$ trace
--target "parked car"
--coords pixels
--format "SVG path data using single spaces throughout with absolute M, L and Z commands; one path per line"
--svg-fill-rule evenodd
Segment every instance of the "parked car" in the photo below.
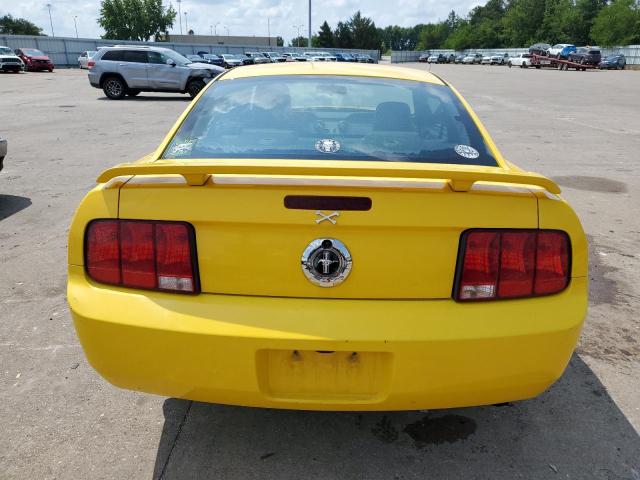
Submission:
M 144 91 L 188 93 L 193 99 L 208 82 L 225 70 L 221 67 L 204 63 L 195 63 L 175 51 L 165 48 L 153 46 L 139 46 L 124 45 L 102 48 L 94 57 L 95 64 L 88 74 L 89 82 L 93 87 L 102 89 L 107 97 L 111 99 L 123 99 L 126 95 L 135 96 Z
M 7 154 L 8 144 L 7 140 L 3 139 L 0 136 L 0 172 L 3 168 L 4 163 L 4 159 Z
M 570 53 L 575 52 L 577 48 L 572 44 L 556 44 L 548 49 L 548 56 L 562 59 L 566 59 Z
M 462 62 L 464 64 L 479 64 L 482 62 L 483 56 L 481 53 L 470 53 L 465 56 Z
M 26 71 L 37 71 L 48 70 L 49 72 L 53 72 L 55 66 L 49 57 L 41 51 L 37 49 L 27 48 L 20 48 L 15 50 L 15 54 L 24 62 Z
M 255 64 L 271 63 L 271 59 L 263 54 L 259 52 L 245 52 L 245 55 L 253 59 Z
M 430 55 L 427 60 L 427 63 L 437 63 L 438 57 L 437 55 Z
M 531 54 L 527 53 L 521 53 L 511 58 L 510 57 L 507 63 L 510 68 L 513 66 L 517 66 L 521 68 L 528 68 L 531 64 Z
M 80 55 L 77 60 L 79 69 L 88 69 L 90 68 L 89 63 L 92 59 L 92 57 L 98 52 L 96 51 L 83 51 Z
M 447 55 L 441 53 L 436 55 L 431 55 L 428 59 L 428 63 L 447 63 Z
M 255 62 L 253 58 L 248 56 L 245 54 L 235 54 L 236 57 L 241 60 L 243 65 L 251 65 L 255 64 Z
M 233 54 L 222 54 L 220 55 L 223 60 L 223 62 L 222 66 L 227 69 L 243 65 L 243 63 L 242 59 Z
M 568 60 L 574 62 L 584 65 L 592 65 L 596 66 L 600 64 L 601 58 L 601 50 L 597 47 L 580 47 L 574 52 L 569 54 Z
M 457 64 L 461 64 L 466 56 L 466 54 L 460 54 L 455 57 L 455 63 Z
M 193 62 L 204 62 L 204 58 L 199 55 L 185 55 L 186 58 Z
M 307 58 L 302 54 L 298 52 L 287 52 L 289 53 L 284 53 L 282 54 L 285 59 L 292 62 L 295 61 L 303 62 L 307 61 Z
M 202 57 L 203 58 L 202 62 L 205 63 L 222 67 L 224 63 L 224 60 L 219 56 L 215 54 L 203 54 Z
M 274 52 L 263 52 L 263 56 L 264 55 L 273 63 L 286 62 L 286 58 L 281 55 L 280 53 Z
M 607 57 L 600 62 L 598 66 L 601 69 L 626 69 L 626 57 L 622 54 L 615 54 Z
M 430 56 L 429 54 L 423 53 L 425 54 L 420 54 L 418 58 L 418 62 L 423 63 L 428 63 L 428 60 Z
M 4 72 L 11 71 L 17 73 L 24 69 L 24 64 L 22 60 L 8 47 L 4 46 L 0 46 L 0 71 Z
M 549 44 L 543 43 L 537 43 L 529 47 L 529 53 L 544 56 L 548 56 L 548 52 L 551 47 Z
M 481 64 L 484 65 L 489 65 L 491 64 L 491 60 L 494 54 L 492 53 L 487 53 L 483 55 L 480 61 Z
M 356 61 L 352 54 L 348 53 L 335 53 L 334 55 L 337 61 L 340 62 L 354 62 Z
M 376 63 L 376 62 L 370 55 L 357 53 L 358 54 L 354 54 L 354 55 L 357 59 L 359 63 Z
M 68 240 L 67 298 L 75 330 L 90 365 L 116 387 L 197 401 L 258 407 L 310 410 L 411 410 L 488 405 L 535 397 L 560 378 L 572 356 L 588 307 L 588 241 L 578 218 L 552 179 L 519 169 L 504 159 L 467 103 L 443 80 L 427 72 L 390 65 L 355 68 L 344 76 L 331 63 L 299 63 L 284 69 L 235 69 L 214 82 L 170 130 L 170 136 L 143 162 L 124 163 L 102 172 L 73 217 Z M 329 113 L 339 126 L 327 130 L 321 120 Z M 138 132 L 133 131 L 131 150 L 139 150 Z M 112 394 L 108 386 L 101 385 L 105 399 Z M 425 185 L 433 179 L 435 188 L 411 188 Z M 491 188 L 473 188 L 480 183 L 491 183 Z
M 455 63 L 456 55 L 453 53 L 449 54 L 445 54 L 446 59 L 446 63 Z
M 491 55 L 490 64 L 491 65 L 504 65 L 508 62 L 509 58 L 509 54 L 507 53 L 498 53 Z

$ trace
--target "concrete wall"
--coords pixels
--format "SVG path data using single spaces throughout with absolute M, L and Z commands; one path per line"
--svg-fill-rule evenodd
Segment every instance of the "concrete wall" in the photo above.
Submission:
M 308 50 L 317 51 L 355 52 L 366 54 L 377 60 L 380 52 L 373 50 L 349 50 L 343 49 L 280 47 L 251 44 L 241 45 L 223 45 L 207 43 L 202 44 L 194 43 L 190 44 L 169 42 L 144 42 L 120 40 L 90 39 L 62 37 L 28 36 L 0 35 L 0 45 L 7 46 L 13 49 L 20 48 L 36 48 L 48 55 L 57 66 L 72 66 L 77 65 L 77 58 L 84 50 L 96 50 L 100 47 L 120 44 L 143 45 L 154 45 L 172 49 L 184 55 L 189 54 L 195 54 L 201 51 L 217 54 L 224 53 L 243 53 L 248 51 L 303 52 Z
M 458 51 L 443 49 L 436 49 L 425 51 L 392 51 L 391 58 L 391 63 L 417 62 L 420 55 L 425 54 L 437 55 L 441 53 L 446 54 L 455 53 L 455 54 L 479 52 L 484 54 L 493 52 L 500 53 L 508 52 L 511 56 L 523 53 L 528 52 L 528 48 L 500 48 L 498 49 L 470 49 L 462 51 Z M 625 46 L 608 48 L 602 48 L 602 54 L 605 56 L 615 53 L 621 53 L 625 55 L 627 64 L 632 65 L 640 65 L 640 45 Z

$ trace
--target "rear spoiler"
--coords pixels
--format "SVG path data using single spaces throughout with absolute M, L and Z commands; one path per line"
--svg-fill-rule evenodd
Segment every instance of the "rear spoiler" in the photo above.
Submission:
M 447 165 L 381 162 L 308 161 L 275 160 L 237 160 L 194 161 L 190 162 L 162 161 L 120 164 L 101 173 L 97 179 L 97 183 L 104 183 L 116 177 L 138 175 L 181 175 L 188 185 L 197 186 L 204 185 L 210 176 L 218 174 L 253 175 L 358 177 L 408 179 L 430 179 L 446 181 L 453 191 L 463 192 L 469 191 L 475 182 L 492 182 L 543 187 L 551 194 L 559 194 L 562 190 L 551 180 L 536 173 L 492 167 L 483 167 L 464 165 Z

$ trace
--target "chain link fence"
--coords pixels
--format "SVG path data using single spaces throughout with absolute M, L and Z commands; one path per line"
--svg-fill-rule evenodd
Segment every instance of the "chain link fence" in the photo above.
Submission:
M 205 52 L 209 54 L 220 54 L 224 53 L 235 54 L 255 51 L 260 52 L 268 51 L 275 52 L 298 52 L 302 53 L 306 51 L 344 52 L 366 54 L 378 62 L 380 53 L 376 50 L 318 48 L 294 47 L 286 47 L 246 45 L 191 44 L 185 43 L 157 42 L 147 42 L 120 40 L 92 39 L 61 37 L 4 35 L 0 35 L 0 45 L 13 49 L 20 48 L 34 48 L 42 51 L 49 56 L 56 66 L 73 66 L 78 64 L 78 57 L 84 51 L 94 51 L 104 46 L 121 45 L 152 45 L 172 49 L 184 55 L 198 54 L 198 52 Z

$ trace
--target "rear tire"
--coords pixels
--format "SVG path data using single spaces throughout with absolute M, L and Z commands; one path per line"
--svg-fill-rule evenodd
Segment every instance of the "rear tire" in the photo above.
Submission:
M 113 77 L 113 76 L 105 79 L 103 83 L 103 91 L 108 98 L 115 100 L 119 100 L 125 97 L 127 88 L 123 80 L 118 77 Z
M 188 82 L 186 89 L 186 94 L 187 92 L 190 96 L 192 98 L 196 97 L 201 90 L 205 87 L 205 83 L 203 80 L 199 79 L 195 79 Z

